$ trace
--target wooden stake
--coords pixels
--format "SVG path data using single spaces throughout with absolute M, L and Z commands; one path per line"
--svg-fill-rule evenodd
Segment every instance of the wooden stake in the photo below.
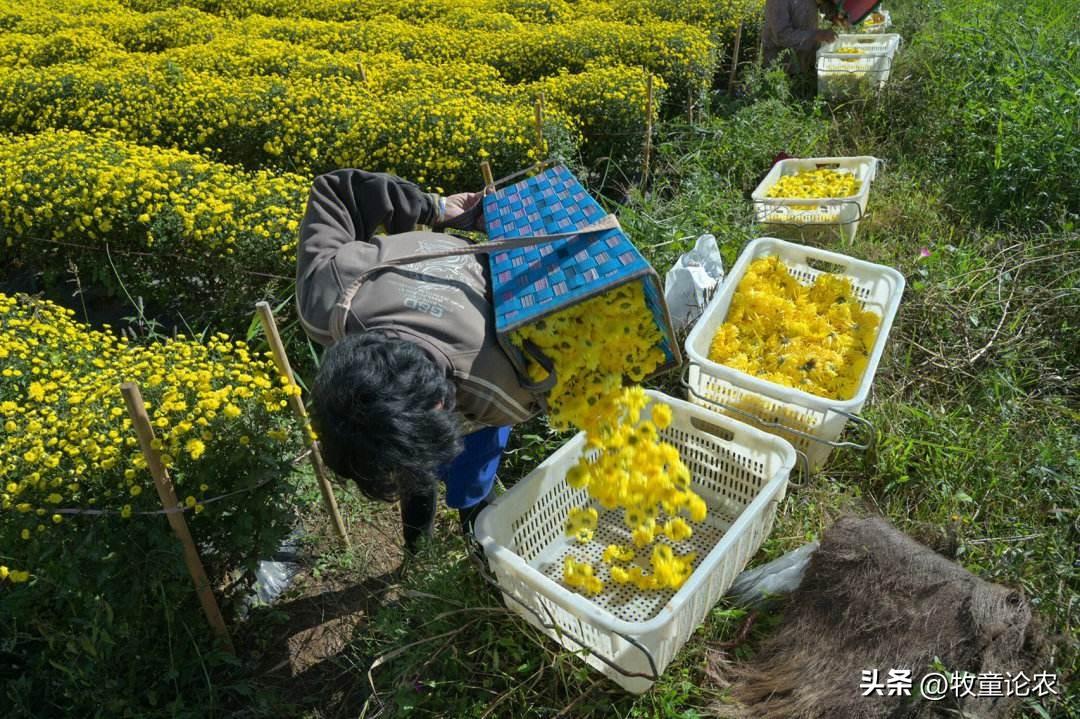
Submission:
M 335 531 L 346 547 L 352 546 L 340 513 L 329 477 L 328 471 L 323 461 L 317 441 L 312 440 L 309 444 L 311 461 L 322 496 L 325 508 L 332 520 Z M 257 302 L 256 309 L 265 335 L 270 346 L 275 364 L 280 374 L 295 385 L 295 380 L 288 357 L 278 331 L 271 307 L 266 301 Z M 309 425 L 309 420 L 302 399 L 297 395 L 290 395 L 288 400 L 290 407 L 307 435 Z
M 182 512 L 170 511 L 165 514 L 173 531 L 182 544 L 184 561 L 191 576 L 202 608 L 215 635 L 229 653 L 235 655 L 235 649 L 204 568 Z M 125 382 L 120 387 L 137 435 L 141 450 L 154 481 L 162 506 L 168 511 L 180 507 L 174 487 L 157 451 L 153 447 L 155 435 L 137 383 Z
M 535 105 L 536 154 L 537 152 L 536 160 L 538 167 L 542 163 L 546 155 L 546 149 L 543 131 L 544 119 L 544 95 L 542 92 L 537 98 Z
M 489 162 L 485 160 L 480 163 L 480 167 L 485 187 L 485 193 L 490 190 L 494 190 L 494 180 L 492 170 Z
M 362 60 L 358 60 L 358 68 L 361 82 L 366 83 L 368 79 L 366 73 Z
M 744 25 L 740 22 L 735 36 L 732 63 L 727 91 L 729 96 L 732 94 L 737 73 L 741 40 L 741 36 Z
M 642 188 L 646 186 L 649 172 L 652 143 L 654 96 L 654 87 L 653 76 L 650 72 L 647 76 L 647 94 L 646 125 L 644 143 L 642 179 Z

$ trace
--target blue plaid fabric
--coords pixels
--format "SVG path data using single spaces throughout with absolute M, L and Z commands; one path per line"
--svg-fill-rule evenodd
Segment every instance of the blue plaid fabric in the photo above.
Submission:
M 669 360 L 663 370 L 678 362 L 674 348 L 674 335 L 667 319 L 657 275 L 620 228 L 528 247 L 489 254 L 497 333 L 502 345 L 520 369 L 524 369 L 523 360 L 507 339 L 512 330 L 622 284 L 630 282 L 643 282 L 646 299 L 665 337 L 663 348 Z M 559 234 L 598 222 L 607 214 L 565 166 L 556 166 L 523 181 L 496 191 L 484 199 L 484 216 L 490 240 L 501 240 L 534 235 Z

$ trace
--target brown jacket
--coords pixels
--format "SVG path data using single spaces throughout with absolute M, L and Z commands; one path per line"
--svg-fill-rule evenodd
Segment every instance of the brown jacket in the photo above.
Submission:
M 762 36 L 764 65 L 769 65 L 786 49 L 791 49 L 794 55 L 787 67 L 790 74 L 813 77 L 817 45 L 816 36 L 819 23 L 819 10 L 825 10 L 828 19 L 835 20 L 835 8 L 828 7 L 829 3 L 820 3 L 815 0 L 765 0 L 765 20 Z
M 471 245 L 469 241 L 448 234 L 415 230 L 417 224 L 432 224 L 438 198 L 395 176 L 346 168 L 315 178 L 300 231 L 296 296 L 301 324 L 311 339 L 329 347 L 342 333 L 377 330 L 415 343 L 424 348 L 456 382 L 458 410 L 473 427 L 513 425 L 531 417 L 541 409 L 537 398 L 522 386 L 515 369 L 496 341 L 487 263 L 480 256 L 470 255 L 433 259 L 386 269 L 356 281 L 367 269 L 390 260 Z M 351 287 L 356 290 L 346 308 L 341 301 Z M 387 234 L 375 234 L 381 226 Z

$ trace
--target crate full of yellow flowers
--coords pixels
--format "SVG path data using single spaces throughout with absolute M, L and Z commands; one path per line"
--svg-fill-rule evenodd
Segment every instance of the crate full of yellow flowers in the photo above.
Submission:
M 582 650 L 585 661 L 633 694 L 644 692 L 653 684 L 769 535 L 797 455 L 788 441 L 707 409 L 646 389 L 634 409 L 635 420 L 655 431 L 688 470 L 682 488 L 702 506 L 690 506 L 684 521 L 669 501 L 658 503 L 651 524 L 665 529 L 641 542 L 629 525 L 634 519 L 573 477 L 585 462 L 586 470 L 603 465 L 603 450 L 590 447 L 585 431 L 577 434 L 522 480 L 494 501 L 478 518 L 475 532 L 507 606 L 570 650 Z M 634 468 L 646 474 L 652 469 L 639 460 Z
M 790 158 L 781 160 L 773 166 L 751 195 L 757 222 L 775 228 L 789 227 L 801 230 L 808 227 L 829 227 L 838 229 L 849 241 L 854 239 L 859 222 L 866 213 L 871 183 L 876 177 L 879 159 L 869 156 L 847 157 Z
M 816 55 L 816 64 L 818 91 L 824 97 L 841 97 L 855 93 L 863 88 L 873 91 L 881 88 L 889 79 L 895 55 L 901 44 L 901 36 L 894 33 L 860 33 L 856 34 L 841 34 L 833 41 L 819 46 Z
M 685 381 L 692 401 L 775 432 L 791 441 L 807 458 L 811 469 L 819 469 L 835 446 L 865 447 L 873 440 L 872 426 L 857 414 L 866 401 L 906 284 L 903 276 L 894 269 L 833 252 L 772 238 L 757 238 L 746 247 L 685 342 L 690 364 Z M 840 441 L 848 420 L 858 423 L 866 435 L 861 442 Z

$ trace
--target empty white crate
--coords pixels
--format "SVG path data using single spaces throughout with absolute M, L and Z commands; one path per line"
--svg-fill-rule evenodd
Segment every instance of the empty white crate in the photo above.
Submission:
M 819 95 L 828 96 L 842 96 L 856 93 L 864 86 L 874 89 L 882 87 L 889 78 L 895 54 L 902 40 L 898 34 L 862 34 L 841 34 L 832 42 L 824 44 L 817 50 L 816 65 Z M 862 52 L 856 55 L 839 51 L 844 48 L 856 48 Z
M 835 226 L 850 242 L 854 238 L 859 222 L 866 212 L 871 182 L 875 179 L 879 160 L 870 156 L 849 157 L 795 158 L 782 160 L 776 163 L 751 194 L 756 220 L 760 224 L 787 225 L 800 228 L 818 226 Z M 823 168 L 827 168 L 853 174 L 860 183 L 859 191 L 852 196 L 839 198 L 796 198 L 768 197 L 766 192 L 784 176 Z
M 585 434 L 579 433 L 479 515 L 475 532 L 508 606 L 570 650 L 588 649 L 583 659 L 630 692 L 641 693 L 648 689 L 750 560 L 769 533 L 797 456 L 789 442 L 704 408 L 649 390 L 650 399 L 672 407 L 672 425 L 659 433 L 662 439 L 676 446 L 692 477 L 692 488 L 707 502 L 709 510 L 705 522 L 691 525 L 695 531 L 689 540 L 676 543 L 661 539 L 679 553 L 698 552 L 693 573 L 679 591 L 646 591 L 613 582 L 600 556 L 608 543 L 631 544 L 630 531 L 623 522 L 621 509 L 607 510 L 589 499 L 586 489 L 573 490 L 563 479 L 584 451 Z M 605 583 L 605 591 L 596 597 L 584 597 L 561 583 L 565 556 L 591 563 Z M 567 511 L 575 506 L 595 506 L 600 513 L 594 541 L 582 546 L 564 534 Z M 650 550 L 639 550 L 635 563 L 648 568 Z
M 905 287 L 904 277 L 894 269 L 833 252 L 767 237 L 755 239 L 745 248 L 686 340 L 686 348 L 690 361 L 687 382 L 692 401 L 758 424 L 788 439 L 807 456 L 812 471 L 823 464 L 834 446 L 865 446 L 838 440 L 850 418 L 868 428 L 866 421 L 857 416 L 867 398 Z M 851 280 L 855 296 L 863 306 L 880 314 L 881 320 L 868 362 L 854 397 L 844 400 L 829 399 L 758 378 L 710 360 L 709 349 L 716 332 L 725 320 L 736 289 L 752 261 L 765 256 L 778 256 L 802 285 L 812 284 L 817 276 L 825 272 L 840 274 Z

